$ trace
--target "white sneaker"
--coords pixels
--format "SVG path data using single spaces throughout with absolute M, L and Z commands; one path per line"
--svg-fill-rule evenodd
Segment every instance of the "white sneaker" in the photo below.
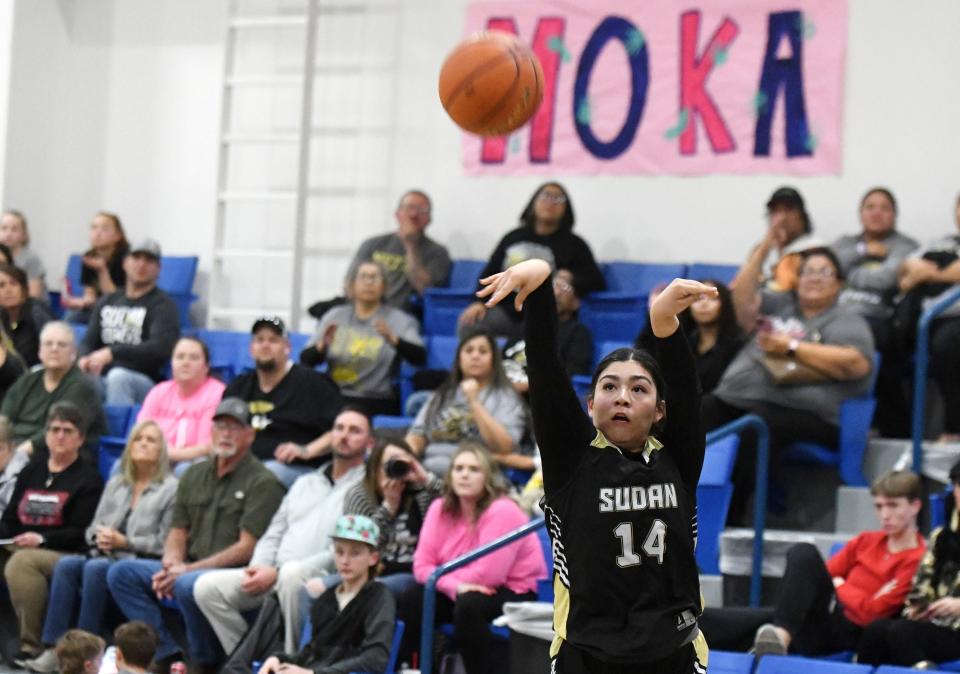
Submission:
M 765 655 L 787 655 L 787 647 L 775 626 L 769 623 L 761 626 L 756 632 L 753 650 L 756 659 L 758 660 Z
M 25 661 L 23 666 L 28 670 L 40 674 L 52 674 L 59 671 L 59 665 L 55 650 L 48 648 L 35 658 Z

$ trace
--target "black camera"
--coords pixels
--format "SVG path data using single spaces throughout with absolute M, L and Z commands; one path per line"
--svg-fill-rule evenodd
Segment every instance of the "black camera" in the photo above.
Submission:
M 403 478 L 410 472 L 411 468 L 410 463 L 404 460 L 395 458 L 387 461 L 385 465 L 385 473 L 388 478 Z

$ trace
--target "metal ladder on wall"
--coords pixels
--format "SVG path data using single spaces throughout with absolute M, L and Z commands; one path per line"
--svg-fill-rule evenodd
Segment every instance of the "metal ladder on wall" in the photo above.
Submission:
M 305 305 L 342 293 L 342 278 L 360 240 L 387 227 L 383 215 L 392 211 L 390 202 L 400 0 L 229 0 L 222 97 L 215 238 L 207 325 L 215 329 L 246 330 L 257 315 L 274 314 L 283 317 L 293 332 L 305 328 Z

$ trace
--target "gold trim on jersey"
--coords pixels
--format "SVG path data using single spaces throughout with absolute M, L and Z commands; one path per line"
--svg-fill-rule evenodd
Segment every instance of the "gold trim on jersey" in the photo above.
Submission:
M 709 655 L 709 647 L 702 631 L 698 631 L 696 638 L 692 641 L 695 652 L 695 658 L 694 669 L 697 674 L 705 674 L 707 670 Z
M 563 642 L 567 638 L 566 625 L 569 613 L 570 603 L 569 589 L 561 582 L 559 574 L 554 574 L 554 638 L 551 644 L 550 653 L 551 659 L 556 657 Z
M 621 451 L 619 447 L 608 441 L 598 428 L 595 438 L 590 444 L 592 447 L 599 448 L 612 448 Z M 648 436 L 643 452 L 647 453 L 661 449 L 663 446 L 661 442 L 652 436 Z

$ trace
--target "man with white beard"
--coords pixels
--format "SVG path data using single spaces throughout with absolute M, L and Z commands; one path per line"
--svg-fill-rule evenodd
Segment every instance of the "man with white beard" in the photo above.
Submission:
M 159 639 L 155 660 L 159 672 L 168 671 L 171 663 L 180 658 L 179 648 L 163 621 L 158 599 L 174 598 L 184 618 L 188 643 L 188 654 L 192 672 L 210 669 L 222 658 L 216 637 L 194 600 L 193 587 L 199 577 L 210 570 L 243 566 L 248 563 L 258 540 L 265 532 L 284 495 L 282 484 L 249 452 L 254 436 L 247 404 L 238 398 L 226 398 L 219 404 L 214 415 L 212 437 L 213 459 L 192 465 L 180 479 L 162 559 L 123 559 L 113 565 L 108 573 L 108 585 L 115 600 L 128 619 L 144 621 L 157 632 Z

